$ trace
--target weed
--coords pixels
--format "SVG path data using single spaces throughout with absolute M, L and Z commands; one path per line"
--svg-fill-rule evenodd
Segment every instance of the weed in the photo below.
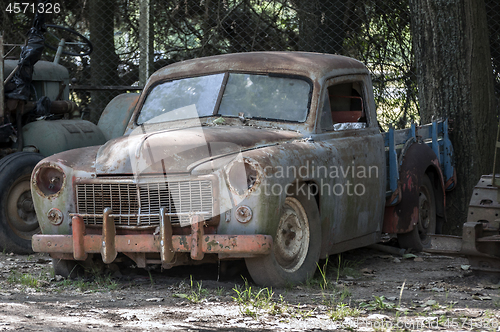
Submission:
M 346 287 L 343 287 L 341 291 L 340 292 L 340 296 L 339 301 L 342 302 L 348 297 L 350 297 L 352 294 L 350 290 Z
M 7 279 L 7 283 L 8 282 L 12 284 L 16 284 L 19 283 L 19 278 L 20 278 L 19 274 L 20 274 L 18 271 L 14 270 L 9 275 Z
M 215 294 L 218 296 L 222 296 L 225 290 L 225 288 L 224 287 L 220 287 L 220 286 L 215 289 Z
M 316 263 L 321 276 L 320 287 L 322 290 L 326 290 L 328 287 L 329 282 L 326 276 L 328 261 L 328 255 L 327 257 L 324 264 L 323 263 L 323 267 L 320 267 L 318 263 Z
M 206 298 L 209 294 L 209 291 L 202 286 L 202 282 L 198 282 L 194 283 L 192 275 L 190 275 L 189 293 L 177 293 L 173 295 L 174 297 L 183 298 L 188 300 L 191 302 L 196 303 L 200 302 Z M 183 281 L 179 286 L 179 288 L 184 288 L 186 287 Z
M 196 285 L 194 285 L 193 279 L 191 274 L 190 279 L 190 293 L 186 298 L 190 301 L 194 303 L 197 303 L 201 301 L 207 297 L 209 293 L 208 290 L 202 287 L 202 282 L 196 282 Z
M 312 316 L 312 314 L 314 311 L 314 309 L 309 310 L 300 308 L 300 304 L 299 302 L 296 309 L 290 310 L 289 309 L 291 318 L 300 319 L 304 319 Z
M 344 276 L 359 277 L 362 273 L 358 270 L 358 266 L 363 262 L 359 261 L 356 261 L 344 259 L 342 258 L 342 254 L 338 254 L 338 260 L 337 265 L 333 267 L 335 271 L 337 280 L 337 283 L 339 279 Z
M 406 283 L 406 279 L 405 279 L 401 287 L 400 293 L 399 296 L 398 307 L 401 307 L 401 302 L 404 289 Z
M 275 306 L 272 300 L 274 293 L 272 289 L 266 288 L 262 288 L 257 291 L 251 287 L 246 279 L 244 279 L 244 287 L 236 286 L 232 289 L 236 292 L 236 296 L 231 297 L 240 305 L 240 312 L 245 315 L 256 317 L 259 312 L 265 310 L 272 312 L 277 312 L 278 310 L 277 306 Z
M 7 281 L 12 284 L 20 284 L 23 286 L 34 288 L 38 288 L 39 284 L 39 280 L 35 277 L 30 274 L 24 273 L 26 274 L 21 274 L 20 272 L 16 271 L 12 271 L 12 273 L 8 276 Z
M 118 287 L 118 283 L 112 279 L 108 274 L 107 276 L 101 275 L 97 275 L 94 280 L 94 281 L 99 287 L 108 289 L 109 290 L 116 290 Z
M 322 292 L 322 304 L 329 307 L 333 307 L 335 306 L 337 302 L 335 293 L 326 293 Z
M 360 311 L 356 308 L 352 308 L 346 304 L 342 303 L 336 306 L 335 309 L 329 310 L 328 314 L 331 319 L 335 321 L 343 321 L 345 318 L 350 317 L 356 317 L 360 315 Z
M 270 302 L 274 294 L 272 289 L 266 288 L 260 288 L 257 292 L 251 287 L 246 279 L 244 279 L 244 287 L 236 286 L 232 289 L 236 292 L 237 296 L 232 298 L 239 304 L 251 303 L 255 306 L 264 306 Z
M 152 286 L 154 286 L 154 280 L 152 275 L 150 271 L 151 270 L 147 270 L 149 277 L 151 285 Z
M 30 274 L 22 274 L 20 281 L 22 285 L 33 288 L 38 288 L 40 283 L 39 282 L 38 278 L 35 277 Z
M 361 302 L 359 306 L 367 310 L 385 310 L 394 309 L 394 304 L 390 302 L 387 302 L 384 296 L 373 296 L 374 300 L 367 302 L 369 303 Z
M 277 302 L 272 302 L 270 306 L 269 307 L 268 313 L 272 315 L 280 315 L 288 311 L 289 309 L 287 304 L 284 299 L 282 295 L 280 293 L 279 297 L 279 301 Z

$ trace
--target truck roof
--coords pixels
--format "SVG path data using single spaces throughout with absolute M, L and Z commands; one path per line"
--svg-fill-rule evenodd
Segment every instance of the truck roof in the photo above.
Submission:
M 296 75 L 308 77 L 314 80 L 324 77 L 329 77 L 353 74 L 369 74 L 367 68 L 360 62 L 351 58 L 338 55 L 304 52 L 246 52 L 244 53 L 239 53 L 219 55 L 183 61 L 169 65 L 155 72 L 150 79 L 148 85 L 154 84 L 156 81 L 161 80 L 215 73 L 230 71 L 242 72 L 265 73 L 277 73 L 289 75 Z

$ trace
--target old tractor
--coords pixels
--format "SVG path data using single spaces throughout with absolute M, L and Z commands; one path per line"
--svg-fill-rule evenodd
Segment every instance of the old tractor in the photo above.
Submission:
M 131 113 L 126 110 L 133 108 L 137 94 L 116 97 L 104 111 L 98 125 L 81 119 L 80 108 L 73 102 L 69 101 L 69 74 L 67 69 L 58 63 L 60 55 L 81 56 L 91 53 L 92 46 L 89 40 L 77 32 L 65 27 L 44 24 L 43 18 L 35 17 L 35 22 L 29 33 L 26 45 L 22 46 L 19 58 L 12 58 L 11 54 L 19 53 L 19 45 L 5 44 L 0 33 L 0 122 L 0 250 L 22 254 L 31 252 L 31 238 L 39 229 L 30 191 L 30 176 L 35 165 L 45 157 L 59 152 L 80 147 L 102 144 L 113 137 L 122 135 Z M 38 61 L 44 46 L 57 50 L 54 62 Z M 45 39 L 44 35 L 50 34 L 50 38 Z M 126 99 L 126 108 L 121 107 Z M 50 40 L 52 44 L 45 44 Z

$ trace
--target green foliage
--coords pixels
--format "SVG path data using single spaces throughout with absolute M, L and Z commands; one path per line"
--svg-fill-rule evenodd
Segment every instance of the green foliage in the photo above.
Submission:
M 21 273 L 15 270 L 9 274 L 9 275 L 6 281 L 12 284 L 20 284 L 20 285 L 36 289 L 38 289 L 40 285 L 40 279 L 28 273 Z
M 364 302 L 360 303 L 359 307 L 369 311 L 376 310 L 388 310 L 393 309 L 395 308 L 395 304 L 391 302 L 386 301 L 386 298 L 383 296 L 375 296 L 374 294 L 374 300 L 372 300 L 367 303 Z
M 345 318 L 350 317 L 357 317 L 360 315 L 360 311 L 356 308 L 352 308 L 348 305 L 343 303 L 339 303 L 335 308 L 330 310 L 328 313 L 329 317 L 334 321 L 343 321 Z
M 208 289 L 202 287 L 202 281 L 194 283 L 193 278 L 191 274 L 190 279 L 189 289 L 188 293 L 177 293 L 173 295 L 174 297 L 183 298 L 188 300 L 193 303 L 197 303 L 203 301 L 209 294 L 209 293 Z

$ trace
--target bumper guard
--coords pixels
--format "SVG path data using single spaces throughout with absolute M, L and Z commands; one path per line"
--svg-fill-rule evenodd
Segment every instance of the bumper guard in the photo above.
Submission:
M 144 253 L 159 252 L 162 264 L 167 264 L 173 261 L 176 252 L 189 252 L 192 260 L 202 260 L 205 253 L 215 253 L 233 257 L 243 257 L 270 254 L 272 245 L 272 235 L 227 235 L 203 234 L 203 219 L 198 215 L 191 216 L 191 235 L 172 235 L 172 227 L 170 219 L 164 208 L 160 209 L 160 235 L 147 234 L 116 235 L 116 230 L 111 208 L 105 208 L 103 215 L 102 235 L 86 235 L 84 218 L 77 214 L 72 217 L 72 235 L 61 235 L 37 234 L 32 237 L 32 249 L 37 252 L 72 254 L 74 259 L 81 261 L 85 260 L 89 253 L 100 253 L 104 263 L 109 264 L 115 260 L 118 252 L 131 253 Z

